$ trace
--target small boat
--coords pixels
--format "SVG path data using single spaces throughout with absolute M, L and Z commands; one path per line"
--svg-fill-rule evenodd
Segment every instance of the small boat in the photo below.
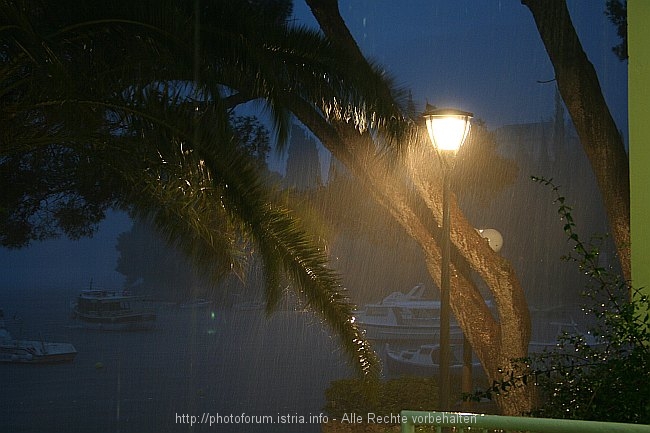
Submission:
M 46 341 L 18 340 L 13 339 L 10 333 L 5 328 L 2 310 L 0 310 L 0 362 L 5 363 L 21 363 L 38 364 L 57 363 L 72 362 L 77 354 L 76 350 L 72 344 Z
M 244 301 L 234 305 L 234 309 L 238 311 L 253 311 L 264 310 L 266 306 L 265 302 L 261 301 Z
M 153 308 L 145 308 L 145 297 L 136 296 L 128 291 L 112 291 L 91 289 L 82 291 L 73 304 L 73 318 L 81 322 L 85 327 L 102 330 L 144 330 L 153 328 L 157 316 Z
M 421 346 L 417 349 L 409 349 L 397 351 L 393 350 L 386 346 L 386 365 L 388 372 L 393 375 L 433 376 L 439 373 L 440 344 L 427 344 Z M 462 344 L 453 344 L 451 347 L 450 374 L 461 374 L 463 366 L 463 349 Z M 472 363 L 473 369 L 482 367 L 480 362 L 473 356 Z
M 209 307 L 212 303 L 210 301 L 203 298 L 197 298 L 184 303 L 181 303 L 179 307 L 182 309 L 197 309 Z
M 418 284 L 406 294 L 402 292 L 394 292 L 377 304 L 368 304 L 354 313 L 355 322 L 364 330 L 368 339 L 381 341 L 418 340 L 434 341 L 439 339 L 440 327 L 440 302 L 423 298 L 425 288 L 424 284 Z M 450 323 L 450 339 L 462 341 L 462 332 L 453 317 Z
M 430 376 L 438 374 L 439 368 L 440 344 L 430 344 L 422 345 L 417 349 L 393 350 L 386 344 L 386 365 L 388 372 L 392 375 L 403 375 Z M 535 336 L 543 338 L 539 340 L 531 340 L 529 347 L 529 353 L 541 353 L 545 351 L 555 349 L 558 345 L 557 338 L 566 333 L 582 338 L 588 344 L 594 347 L 606 344 L 587 332 L 581 331 L 579 326 L 573 319 L 569 321 L 557 322 L 549 322 L 545 329 L 548 334 L 544 337 L 538 334 Z M 458 374 L 462 373 L 463 361 L 462 344 L 452 340 L 451 350 L 450 374 Z M 472 367 L 481 367 L 480 363 L 473 354 Z
M 606 342 L 597 338 L 588 331 L 584 331 L 581 327 L 572 317 L 564 321 L 551 321 L 543 329 L 544 332 L 534 332 L 528 347 L 529 353 L 541 353 L 554 350 L 558 348 L 560 343 L 560 338 L 565 335 L 569 336 L 578 337 L 586 344 L 593 347 L 606 346 Z

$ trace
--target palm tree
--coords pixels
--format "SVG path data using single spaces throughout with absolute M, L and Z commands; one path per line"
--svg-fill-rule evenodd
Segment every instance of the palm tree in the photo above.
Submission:
M 254 246 L 265 264 L 267 311 L 271 311 L 282 295 L 282 279 L 288 278 L 302 299 L 332 327 L 359 371 L 369 377 L 377 376 L 377 358 L 352 319 L 352 307 L 336 274 L 328 268 L 325 254 L 300 226 L 300 222 L 273 199 L 260 179 L 255 161 L 240 147 L 228 118 L 233 107 L 245 101 L 259 101 L 271 115 L 279 141 L 286 137 L 288 128 L 287 91 L 297 95 L 314 109 L 360 116 L 356 124 L 364 126 L 391 125 L 397 108 L 377 94 L 379 75 L 364 80 L 338 60 L 338 51 L 316 31 L 286 26 L 284 19 L 290 8 L 258 8 L 250 2 L 212 2 L 204 4 L 170 0 L 134 2 L 61 2 L 6 0 L 0 6 L 0 131 L 0 164 L 6 197 L 1 209 L 2 241 L 5 246 L 18 246 L 62 232 L 74 237 L 90 234 L 109 208 L 127 209 L 135 216 L 150 218 L 171 243 L 181 248 L 199 267 L 214 278 L 240 267 L 247 248 Z M 377 117 L 365 119 L 362 110 L 354 111 L 364 103 Z

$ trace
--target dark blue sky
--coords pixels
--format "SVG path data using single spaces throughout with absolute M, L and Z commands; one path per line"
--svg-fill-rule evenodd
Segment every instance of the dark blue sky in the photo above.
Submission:
M 555 84 L 538 84 L 554 77 L 553 70 L 529 10 L 517 0 L 414 0 L 399 2 L 387 0 L 340 0 L 340 9 L 344 19 L 365 55 L 381 64 L 397 83 L 412 90 L 414 99 L 423 105 L 426 100 L 437 106 L 452 106 L 474 112 L 476 116 L 487 121 L 491 128 L 514 123 L 535 122 L 552 116 Z M 574 24 L 589 58 L 596 67 L 605 95 L 620 129 L 627 131 L 627 64 L 616 59 L 610 48 L 618 43 L 615 29 L 604 14 L 605 0 L 569 0 L 568 4 Z M 315 22 L 306 5 L 296 1 L 294 9 L 298 23 L 312 26 Z
M 452 106 L 474 112 L 476 117 L 484 119 L 492 129 L 506 124 L 534 122 L 550 118 L 553 112 L 555 85 L 536 83 L 554 78 L 552 66 L 542 44 L 530 12 L 517 0 L 423 0 L 398 2 L 389 0 L 340 0 L 340 9 L 345 20 L 365 54 L 383 66 L 398 84 L 412 90 L 415 101 L 422 106 L 426 101 L 439 106 Z M 27 249 L 16 251 L 0 250 L 1 275 L 0 288 L 75 287 L 82 290 L 92 278 L 97 286 L 120 287 L 123 278 L 114 271 L 117 257 L 115 243 L 117 235 L 131 226 L 125 215 L 112 215 L 95 237 L 76 242 L 57 240 L 38 243 Z M 604 0 L 569 0 L 568 4 L 577 30 L 587 54 L 596 67 L 604 94 L 619 128 L 627 136 L 627 64 L 618 62 L 610 48 L 618 43 L 614 27 L 604 15 Z M 298 0 L 294 7 L 297 24 L 315 25 L 307 6 Z

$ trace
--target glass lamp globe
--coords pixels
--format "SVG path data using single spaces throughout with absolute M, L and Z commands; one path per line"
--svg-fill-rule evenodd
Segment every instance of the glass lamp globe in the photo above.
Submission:
M 464 143 L 470 130 L 470 120 L 473 116 L 473 113 L 450 108 L 436 109 L 428 105 L 423 116 L 425 119 L 429 136 L 434 148 L 440 151 L 456 153 Z

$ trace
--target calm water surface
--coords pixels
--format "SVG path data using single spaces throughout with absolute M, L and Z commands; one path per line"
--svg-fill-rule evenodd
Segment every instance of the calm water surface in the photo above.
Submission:
M 0 432 L 7 432 L 229 432 L 318 432 L 321 426 L 309 423 L 310 417 L 320 415 L 324 402 L 324 392 L 330 381 L 352 375 L 344 356 L 316 318 L 309 314 L 283 311 L 266 318 L 263 311 L 239 311 L 220 309 L 183 310 L 171 305 L 159 304 L 156 330 L 141 332 L 104 332 L 81 329 L 69 318 L 69 304 L 75 293 L 47 292 L 20 293 L 5 291 L 0 293 L 0 308 L 4 309 L 7 327 L 15 338 L 38 339 L 41 334 L 45 340 L 73 343 L 79 353 L 73 363 L 60 365 L 0 365 Z M 266 424 L 255 424 L 256 418 L 241 418 L 238 424 L 189 425 L 191 415 L 201 420 L 242 416 L 266 416 Z M 291 424 L 277 424 L 280 419 L 289 420 Z M 306 424 L 297 424 L 302 418 Z

